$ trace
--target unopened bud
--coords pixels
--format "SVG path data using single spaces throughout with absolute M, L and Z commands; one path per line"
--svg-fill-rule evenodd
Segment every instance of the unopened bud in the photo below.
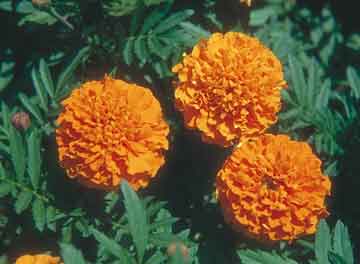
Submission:
M 12 116 L 11 121 L 14 127 L 20 130 L 25 130 L 29 128 L 31 123 L 31 121 L 29 115 L 25 112 L 17 112 Z

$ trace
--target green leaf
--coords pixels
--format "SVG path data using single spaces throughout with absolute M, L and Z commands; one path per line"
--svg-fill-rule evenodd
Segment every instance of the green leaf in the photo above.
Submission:
M 26 166 L 25 152 L 23 139 L 20 133 L 12 126 L 10 126 L 9 129 L 9 136 L 10 148 L 11 158 L 15 171 L 18 180 L 21 181 L 23 180 Z
M 146 44 L 146 39 L 143 37 L 141 36 L 137 38 L 134 43 L 134 51 L 138 59 L 143 63 L 145 63 L 148 57 L 148 54 Z
M 58 21 L 53 15 L 45 11 L 36 10 L 36 11 L 26 15 L 19 20 L 18 25 L 18 26 L 22 26 L 28 23 L 44 24 L 48 25 L 52 25 Z
M 35 129 L 30 135 L 28 138 L 28 173 L 30 177 L 32 185 L 34 189 L 38 189 L 39 187 L 40 178 L 41 174 L 41 149 L 40 151 L 41 145 L 41 140 L 40 135 Z
M 44 59 L 41 59 L 39 64 L 40 74 L 41 77 L 44 84 L 44 86 L 49 96 L 53 99 L 55 98 L 55 88 L 53 80 L 48 66 Z
M 51 230 L 55 232 L 56 230 L 56 224 L 54 220 L 57 214 L 56 209 L 52 206 L 48 206 L 46 209 L 46 221 L 47 227 Z
M 3 123 L 3 125 L 6 131 L 8 131 L 11 125 L 10 120 L 10 113 L 9 109 L 5 103 L 3 102 L 2 101 L 1 108 L 1 115 Z
M 249 25 L 252 26 L 256 27 L 257 26 L 261 26 L 265 24 L 270 17 L 276 15 L 277 11 L 273 6 L 268 6 L 261 9 L 257 9 L 251 12 L 250 13 Z
M 109 238 L 107 236 L 95 229 L 91 229 L 93 230 L 91 231 L 95 238 L 107 251 L 115 256 L 119 258 L 120 263 L 125 263 L 125 258 L 127 254 L 124 248 L 121 247 L 116 241 Z
M 357 74 L 355 69 L 352 67 L 348 67 L 346 71 L 348 81 L 350 86 L 352 90 L 352 92 L 355 98 L 358 99 L 360 98 L 360 78 Z
M 173 14 L 166 19 L 160 24 L 156 27 L 155 27 L 153 31 L 155 34 L 159 34 L 160 33 L 165 32 L 178 25 L 178 24 L 194 14 L 194 11 L 190 9 L 188 9 L 186 10 L 180 11 Z
M 9 0 L 7 1 L 1 1 L 0 4 L 0 10 L 3 10 L 9 12 L 14 12 L 22 14 L 32 13 L 32 12 L 36 11 L 36 10 L 30 1 L 23 0 L 17 1 L 13 9 L 13 2 L 15 1 Z
M 165 263 L 165 261 L 167 258 L 164 254 L 159 251 L 157 251 L 144 263 L 147 264 L 154 264 Z
M 38 230 L 42 232 L 44 229 L 46 221 L 46 209 L 43 201 L 37 198 L 33 203 L 32 208 L 33 220 L 34 218 L 35 225 Z
M 0 54 L 0 92 L 6 88 L 13 78 L 14 76 L 15 61 L 13 59 L 12 53 L 10 49 L 6 49 L 8 50 L 5 50 L 4 55 Z
M 12 191 L 13 187 L 11 184 L 4 182 L 0 182 L 0 198 L 4 197 L 10 193 Z M 5 175 L 2 175 L 1 166 L 2 166 L 0 163 L 0 177 L 2 177 Z
M 354 263 L 354 259 L 352 246 L 350 238 L 347 227 L 339 220 L 338 220 L 335 227 L 333 239 L 333 247 L 334 253 L 335 253 L 340 256 L 345 260 L 347 264 L 352 264 Z
M 127 65 L 131 65 L 133 60 L 133 55 L 134 39 L 135 38 L 131 37 L 127 39 L 124 46 L 122 54 L 125 62 Z
M 126 181 L 122 181 L 121 186 L 121 190 L 123 194 L 124 198 L 124 202 L 126 210 L 126 213 L 129 224 L 130 231 L 135 245 L 137 250 L 137 256 L 140 263 L 141 263 L 143 258 L 148 241 L 149 233 L 149 227 L 147 221 L 147 217 L 145 209 L 142 203 L 137 195 Z
M 21 93 L 18 94 L 20 95 L 18 95 L 21 102 L 24 106 L 36 119 L 39 123 L 40 124 L 44 124 L 44 121 L 40 112 L 40 110 L 37 105 L 33 104 L 25 94 Z
M 289 62 L 291 77 L 291 82 L 292 86 L 291 86 L 297 98 L 298 102 L 306 102 L 306 96 L 307 86 L 306 84 L 304 75 L 303 70 L 299 63 L 293 56 L 289 56 Z
M 143 23 L 143 25 L 141 29 L 139 34 L 142 35 L 146 33 L 155 26 L 159 23 L 160 23 L 163 18 L 167 15 L 170 9 L 172 4 L 170 2 L 168 5 L 167 3 L 164 7 L 160 7 L 153 10 L 146 18 Z
M 48 98 L 46 90 L 42 81 L 37 70 L 33 67 L 31 74 L 34 86 L 37 94 L 40 100 L 40 105 L 44 111 L 48 112 Z
M 61 73 L 57 81 L 56 90 L 55 95 L 56 93 L 56 98 L 57 100 L 62 96 L 67 83 L 71 78 L 73 76 L 74 72 L 86 56 L 88 56 L 90 49 L 89 47 L 85 47 L 81 49 L 80 49 L 74 58 L 70 63 Z
M 329 228 L 325 220 L 320 220 L 315 237 L 315 254 L 316 258 L 321 264 L 325 264 L 329 263 L 328 258 L 328 253 L 331 249 L 331 237 Z
M 247 250 L 238 250 L 237 253 L 243 264 L 297 264 L 297 262 L 291 259 L 277 255 L 277 254 L 259 250 L 251 250 L 245 249 Z
M 15 204 L 15 211 L 17 214 L 21 214 L 22 212 L 28 208 L 31 202 L 33 194 L 29 191 L 27 190 L 23 190 L 18 196 L 16 201 Z
M 349 262 L 345 261 L 345 259 L 340 256 L 339 255 L 332 252 L 329 252 L 329 260 L 331 264 L 350 264 Z
M 82 252 L 77 249 L 73 246 L 69 244 L 63 243 L 60 244 L 61 251 L 61 255 L 64 262 L 64 264 L 85 264 L 87 263 L 84 258 Z
M 203 38 L 207 38 L 210 36 L 210 32 L 209 32 L 205 30 L 199 26 L 192 24 L 194 23 L 188 22 L 181 22 L 180 25 L 184 30 L 188 32 L 194 36 L 198 39 Z

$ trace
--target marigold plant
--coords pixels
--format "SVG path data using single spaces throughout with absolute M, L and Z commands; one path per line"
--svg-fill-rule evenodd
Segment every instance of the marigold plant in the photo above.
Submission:
M 106 77 L 103 81 L 89 81 L 73 91 L 69 98 L 63 101 L 64 110 L 56 120 L 59 126 L 56 132 L 56 138 L 58 145 L 60 163 L 66 170 L 69 177 L 77 179 L 86 186 L 104 189 L 117 189 L 122 179 L 126 179 L 135 190 L 147 186 L 158 170 L 164 163 L 164 151 L 168 149 L 168 143 L 167 136 L 169 132 L 169 127 L 163 118 L 161 106 L 150 90 L 143 87 Z
M 20 257 L 16 260 L 15 264 L 59 264 L 60 262 L 60 258 L 58 257 L 51 257 L 53 256 L 38 254 L 40 255 L 25 255 Z
M 331 183 L 328 177 L 324 176 L 321 171 L 321 161 L 315 156 L 307 143 L 292 141 L 288 136 L 264 134 L 256 139 L 247 141 L 237 148 L 227 160 L 217 176 L 216 186 L 218 197 L 225 219 L 235 230 L 243 232 L 260 239 L 281 240 L 292 240 L 302 235 L 315 233 L 319 219 L 327 216 L 328 212 L 325 206 L 325 197 L 330 194 Z
M 207 40 L 202 40 L 195 46 L 190 54 L 185 55 L 182 62 L 173 67 L 173 72 L 177 74 L 179 79 L 175 91 L 176 107 L 183 113 L 186 126 L 193 129 L 201 130 L 202 138 L 205 142 L 214 143 L 224 146 L 229 146 L 239 139 L 259 135 L 278 119 L 276 115 L 280 108 L 280 90 L 286 86 L 281 64 L 274 54 L 257 39 L 241 33 L 230 32 L 225 34 L 215 33 Z

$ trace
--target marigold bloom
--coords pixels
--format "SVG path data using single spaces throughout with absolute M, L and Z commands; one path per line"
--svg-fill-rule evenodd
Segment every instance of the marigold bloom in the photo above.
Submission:
M 40 255 L 25 255 L 20 257 L 16 260 L 15 264 L 59 264 L 60 262 L 60 258 L 58 257 L 53 257 L 48 255 L 44 255 L 38 254 Z
M 315 156 L 307 143 L 293 141 L 287 136 L 265 134 L 253 140 L 249 140 L 236 148 L 217 175 L 216 186 L 218 197 L 225 219 L 235 230 L 243 232 L 260 239 L 281 240 L 292 240 L 302 235 L 315 233 L 319 219 L 328 216 L 328 212 L 325 206 L 325 197 L 330 194 L 331 183 L 328 177 L 324 176 L 321 171 L 321 161 Z
M 168 149 L 168 143 L 167 136 L 169 132 L 169 128 L 163 117 L 160 105 L 150 90 L 143 87 L 106 77 L 104 81 L 89 81 L 73 91 L 69 98 L 63 101 L 64 110 L 57 119 L 59 127 L 56 131 L 56 138 L 58 145 L 60 163 L 70 177 L 75 178 L 88 187 L 110 190 L 116 189 L 123 178 L 136 190 L 147 186 L 158 170 L 164 163 L 164 157 L 163 152 Z
M 176 107 L 183 113 L 186 127 L 200 130 L 204 141 L 221 145 L 226 147 L 231 145 L 241 137 L 244 138 L 258 135 L 277 120 L 276 114 L 280 109 L 280 90 L 287 84 L 284 80 L 281 63 L 270 50 L 261 44 L 259 40 L 241 33 L 230 32 L 225 34 L 215 33 L 207 40 L 200 41 L 193 49 L 190 55 L 185 55 L 183 62 L 173 67 L 173 72 L 178 74 L 179 81 L 175 90 L 175 97 Z

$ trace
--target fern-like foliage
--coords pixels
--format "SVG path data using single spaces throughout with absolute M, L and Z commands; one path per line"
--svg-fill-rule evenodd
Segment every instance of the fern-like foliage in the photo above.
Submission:
M 92 229 L 92 233 L 99 244 L 97 263 L 108 263 L 117 260 L 121 263 L 167 263 L 172 256 L 167 255 L 167 248 L 173 243 L 181 244 L 185 246 L 187 251 L 186 256 L 182 256 L 180 263 L 198 263 L 196 257 L 197 249 L 197 245 L 189 239 L 190 230 L 185 230 L 175 234 L 174 233 L 172 226 L 178 219 L 171 216 L 170 212 L 164 208 L 165 203 L 154 201 L 154 197 L 146 197 L 142 201 L 125 180 L 121 185 L 123 201 L 123 205 L 125 209 L 125 214 L 119 213 L 117 206 L 122 197 L 114 192 L 107 195 L 107 205 L 106 210 L 111 218 L 112 229 L 111 236 L 106 235 L 102 232 L 96 229 Z
M 271 264 L 275 263 L 280 264 L 293 264 L 302 263 L 317 264 L 354 264 L 353 246 L 349 234 L 347 227 L 339 220 L 331 233 L 330 228 L 324 220 L 321 220 L 317 228 L 317 232 L 315 236 L 315 241 L 311 242 L 302 240 L 295 242 L 311 251 L 306 254 L 312 253 L 314 255 L 314 259 L 310 259 L 308 262 L 304 262 L 301 258 L 298 262 L 295 257 L 300 258 L 298 255 L 293 257 L 290 255 L 294 254 L 288 249 L 283 249 L 282 252 L 273 251 L 271 252 L 267 251 L 246 249 L 236 251 L 243 264 Z M 295 250 L 298 254 L 299 249 Z
M 162 78 L 171 76 L 171 72 L 169 71 L 169 67 L 177 62 L 185 49 L 194 45 L 199 39 L 208 37 L 209 33 L 192 23 L 186 20 L 193 15 L 194 11 L 190 9 L 169 13 L 171 9 L 172 3 L 170 2 L 154 9 L 149 13 L 145 14 L 144 10 L 140 10 L 134 14 L 131 20 L 128 36 L 125 40 L 122 53 L 125 63 L 129 65 L 133 64 L 136 59 L 140 68 L 147 64 L 151 65 L 161 79 Z

